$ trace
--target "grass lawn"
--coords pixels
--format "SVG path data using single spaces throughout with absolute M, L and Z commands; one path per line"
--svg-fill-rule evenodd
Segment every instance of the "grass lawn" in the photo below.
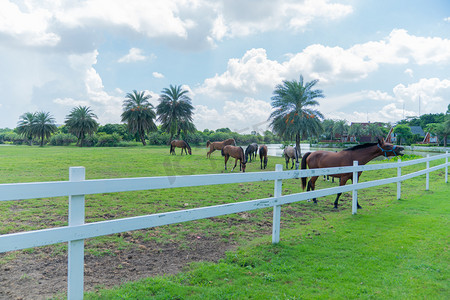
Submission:
M 282 230 L 281 243 L 273 246 L 269 237 L 259 238 L 228 254 L 226 258 L 216 264 L 208 263 L 193 264 L 187 271 L 177 275 L 152 278 L 126 284 L 116 289 L 85 294 L 87 299 L 293 299 L 448 299 L 449 290 L 449 209 L 448 186 L 441 186 L 434 191 L 422 193 L 406 200 L 394 201 L 387 207 L 375 211 L 354 216 L 347 214 L 333 214 L 323 218 L 316 218 L 309 224 Z
M 152 241 L 159 245 L 176 244 L 188 251 L 190 246 L 186 241 L 198 237 L 239 245 L 239 249 L 228 253 L 225 259 L 216 264 L 207 263 L 193 264 L 185 272 L 172 276 L 156 277 L 123 286 L 120 290 L 107 291 L 99 289 L 97 293 L 85 295 L 87 299 L 139 299 L 152 297 L 162 299 L 225 299 L 258 298 L 287 299 L 314 298 L 433 298 L 440 299 L 449 294 L 448 279 L 448 222 L 449 218 L 448 187 L 444 182 L 444 170 L 430 174 L 430 191 L 425 192 L 425 175 L 402 183 L 402 200 L 396 201 L 396 185 L 392 184 L 358 191 L 359 202 L 363 207 L 356 216 L 351 216 L 351 194 L 345 192 L 341 197 L 339 211 L 333 209 L 334 196 L 319 198 L 318 206 L 310 202 L 295 203 L 282 206 L 281 243 L 275 246 L 271 244 L 272 209 L 266 209 L 130 232 L 126 236 L 119 234 L 86 240 L 86 254 L 99 257 L 114 256 L 117 251 L 139 250 L 141 242 Z M 176 180 L 176 175 L 224 173 L 223 159 L 217 151 L 207 160 L 205 148 L 194 148 L 192 156 L 169 155 L 169 147 L 97 148 L 5 146 L 0 148 L 0 183 L 5 183 L 68 180 L 70 166 L 86 166 L 86 179 L 161 176 L 171 176 Z M 86 195 L 86 222 L 106 220 L 263 198 L 273 196 L 274 182 L 255 182 L 251 183 L 92 195 Z M 48 198 L 0 202 L 0 234 L 62 226 L 67 225 L 68 197 Z M 20 259 L 22 254 L 61 256 L 67 252 L 66 243 L 8 253 L 0 255 L 0 265 Z M 360 181 L 367 181 L 396 175 L 396 169 L 364 172 Z M 301 192 L 300 179 L 283 180 L 283 195 Z M 275 164 L 285 164 L 282 157 L 269 157 L 268 171 L 275 170 Z M 259 161 L 247 165 L 247 172 L 260 171 Z M 338 185 L 320 180 L 316 183 L 318 189 Z M 410 166 L 402 169 L 402 175 L 412 172 L 423 166 Z M 229 171 L 234 162 L 228 162 Z

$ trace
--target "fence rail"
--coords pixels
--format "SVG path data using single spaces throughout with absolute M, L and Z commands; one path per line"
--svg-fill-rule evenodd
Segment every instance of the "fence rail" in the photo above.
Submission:
M 448 183 L 448 153 L 411 161 L 392 163 L 358 166 L 356 161 L 354 166 L 320 169 L 282 171 L 282 165 L 277 165 L 275 171 L 231 174 L 219 174 L 109 179 L 85 180 L 85 167 L 70 167 L 69 172 L 69 181 L 26 183 L 0 184 L 0 201 L 7 201 L 27 199 L 69 196 L 69 226 L 0 235 L 0 253 L 16 250 L 65 242 L 69 242 L 68 255 L 68 299 L 82 299 L 83 295 L 84 257 L 84 240 L 90 238 L 116 233 L 196 220 L 264 208 L 273 207 L 273 243 L 279 243 L 281 205 L 344 192 L 352 191 L 352 213 L 356 215 L 357 191 L 361 189 L 393 183 L 397 183 L 397 200 L 401 195 L 401 182 L 422 175 L 426 175 L 426 190 L 429 190 L 429 173 L 440 169 L 445 168 L 445 182 Z M 199 186 L 236 183 L 256 181 L 274 181 L 274 197 L 227 204 L 133 217 L 89 223 L 85 223 L 85 195 L 92 194 Z M 319 190 L 282 196 L 282 180 L 295 178 L 338 174 L 353 173 L 355 179 L 353 184 Z M 357 182 L 357 172 L 386 169 L 397 168 L 397 176 L 389 178 L 365 182 Z M 401 175 L 401 168 L 426 162 L 426 168 L 406 175 Z M 429 162 L 445 158 L 445 163 L 429 168 Z

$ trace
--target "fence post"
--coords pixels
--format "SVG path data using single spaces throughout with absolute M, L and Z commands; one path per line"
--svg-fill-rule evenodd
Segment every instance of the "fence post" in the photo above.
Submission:
M 445 183 L 448 183 L 448 165 L 447 167 L 448 163 L 448 151 L 446 151 L 446 156 L 447 154 L 446 158 L 445 163 L 446 161 L 445 174 Z
M 401 181 L 398 181 L 397 184 L 397 200 L 400 200 L 401 196 Z M 398 159 L 398 164 L 399 164 L 397 168 L 397 177 L 401 177 L 401 158 Z
M 427 160 L 426 165 L 427 172 L 426 173 L 426 191 L 430 190 L 429 189 L 429 172 L 428 170 L 430 166 L 429 160 Z M 427 155 L 427 159 L 429 159 L 430 155 L 428 153 Z
M 74 300 L 83 299 L 84 281 L 84 240 L 77 240 L 69 241 L 68 246 L 68 300 Z M 68 212 L 69 219 L 69 226 L 72 226 L 84 224 L 85 218 L 85 195 L 69 195 L 69 214 Z M 85 167 L 69 167 L 69 181 L 81 181 L 85 180 Z
M 352 192 L 352 214 L 356 214 L 357 212 L 357 199 L 358 201 L 357 193 L 357 189 L 354 189 Z M 358 182 L 358 171 L 353 171 L 353 179 L 352 181 L 355 186 Z M 358 161 L 354 161 L 353 164 L 354 168 L 358 166 Z
M 280 239 L 280 225 L 281 209 L 281 205 L 275 205 L 273 209 L 273 222 L 272 243 L 274 244 L 279 243 Z M 276 179 L 274 185 L 274 197 L 280 197 L 282 194 L 282 180 L 280 179 Z M 275 171 L 280 172 L 278 171 L 283 171 L 283 167 L 281 164 L 277 164 L 275 170 Z

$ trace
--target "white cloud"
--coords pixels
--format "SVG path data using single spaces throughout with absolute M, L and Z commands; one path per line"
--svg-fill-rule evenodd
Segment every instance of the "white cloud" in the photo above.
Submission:
M 152 74 L 154 78 L 164 78 L 164 75 L 158 72 L 153 72 Z
M 412 69 L 409 68 L 407 69 L 403 72 L 411 77 L 415 76 L 414 75 L 414 73 Z
M 131 48 L 128 54 L 122 57 L 117 61 L 120 63 L 129 63 L 134 62 L 143 61 L 147 59 L 148 58 L 141 53 L 144 52 L 140 49 L 136 48 Z
M 421 114 L 441 112 L 445 112 L 449 103 L 450 95 L 450 80 L 446 79 L 441 80 L 437 78 L 431 78 L 427 79 L 423 78 L 417 82 L 406 86 L 401 83 L 394 87 L 393 91 L 396 98 L 404 100 L 405 106 L 412 110 L 416 111 L 418 116 L 419 99 L 420 101 L 420 106 Z
M 226 71 L 211 78 L 207 78 L 197 90 L 199 93 L 212 94 L 218 97 L 225 97 L 231 93 L 239 93 L 245 95 L 257 95 L 260 91 L 271 92 L 276 85 L 286 79 L 290 80 L 298 78 L 299 74 L 304 74 L 311 79 L 319 79 L 322 84 L 334 84 L 345 81 L 358 81 L 365 78 L 383 65 L 402 65 L 413 62 L 419 65 L 430 64 L 450 64 L 450 39 L 418 37 L 410 35 L 404 30 L 393 30 L 385 40 L 355 45 L 347 49 L 339 47 L 329 47 L 318 44 L 310 45 L 297 54 L 290 54 L 284 62 L 269 59 L 265 49 L 250 49 L 240 59 L 232 58 L 228 62 Z M 408 69 L 406 74 L 412 74 L 412 70 Z
M 376 121 L 387 122 L 395 122 L 406 117 L 419 115 L 419 104 L 420 106 L 420 114 L 445 112 L 449 103 L 450 95 L 450 80 L 434 78 L 427 79 L 423 78 L 417 82 L 409 85 L 399 84 L 394 87 L 392 96 L 385 92 L 377 91 L 365 91 L 333 97 L 327 98 L 321 100 L 321 109 L 327 118 L 342 119 L 358 122 Z M 365 106 L 369 109 L 365 112 L 357 111 L 343 112 L 345 107 L 350 107 L 367 99 L 376 100 L 381 100 L 380 104 L 385 101 L 391 102 L 388 104 L 379 106 L 375 103 Z
M 28 6 L 25 13 L 22 11 L 17 4 L 6 1 L 0 1 L 0 33 L 3 33 L 26 45 L 35 46 L 54 46 L 60 41 L 60 37 L 56 34 L 52 32 L 49 32 L 49 26 L 52 19 L 52 13 L 48 10 L 37 7 Z
M 446 22 L 450 22 L 450 17 L 446 17 L 448 18 L 444 18 L 445 23 Z
M 224 106 L 219 110 L 210 108 L 204 105 L 196 105 L 194 113 L 195 121 L 196 126 L 200 129 L 215 129 L 227 127 L 234 131 L 242 133 L 248 133 L 254 130 L 254 131 L 261 132 L 267 129 L 268 124 L 267 120 L 271 112 L 272 108 L 270 104 L 265 101 L 247 97 L 242 101 L 225 101 Z
M 240 92 L 246 94 L 255 94 L 262 89 L 269 91 L 274 87 L 274 85 L 282 80 L 281 74 L 285 73 L 285 68 L 277 62 L 268 59 L 265 49 L 252 49 L 247 51 L 241 59 L 231 59 L 228 61 L 227 70 L 221 75 L 216 74 L 215 77 L 206 79 L 204 83 L 200 88 L 196 89 L 197 93 L 208 94 L 218 96 L 225 94 L 226 95 L 236 92 Z
M 213 24 L 213 28 L 211 34 L 214 39 L 219 40 L 226 36 L 228 37 L 245 36 L 258 33 L 277 30 L 283 28 L 288 28 L 292 30 L 304 30 L 310 24 L 316 20 L 323 22 L 339 19 L 347 16 L 353 12 L 353 8 L 349 5 L 336 3 L 326 0 L 308 0 L 300 2 L 293 0 L 276 1 L 268 0 L 253 0 L 249 1 L 231 0 L 216 1 L 214 8 L 218 13 Z

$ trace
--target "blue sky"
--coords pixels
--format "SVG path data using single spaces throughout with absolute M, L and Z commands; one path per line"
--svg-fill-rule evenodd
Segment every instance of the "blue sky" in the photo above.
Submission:
M 402 118 L 419 114 L 445 112 L 450 101 L 450 0 L 415 1 L 411 0 L 318 0 L 294 1 L 252 0 L 248 1 L 168 0 L 137 1 L 129 0 L 51 1 L 0 1 L 0 127 L 16 128 L 20 115 L 26 112 L 49 111 L 60 125 L 72 108 L 79 105 L 90 106 L 101 124 L 119 123 L 125 94 L 134 90 L 145 91 L 152 96 L 151 102 L 157 106 L 159 92 L 170 85 L 183 85 L 189 92 L 195 109 L 194 122 L 199 130 L 226 127 L 239 132 L 266 130 L 268 117 L 271 111 L 270 99 L 275 86 L 285 80 L 298 80 L 301 73 L 307 81 L 319 78 L 318 88 L 322 89 L 326 97 L 319 100 L 319 110 L 328 118 L 357 122 L 378 121 L 394 123 Z

